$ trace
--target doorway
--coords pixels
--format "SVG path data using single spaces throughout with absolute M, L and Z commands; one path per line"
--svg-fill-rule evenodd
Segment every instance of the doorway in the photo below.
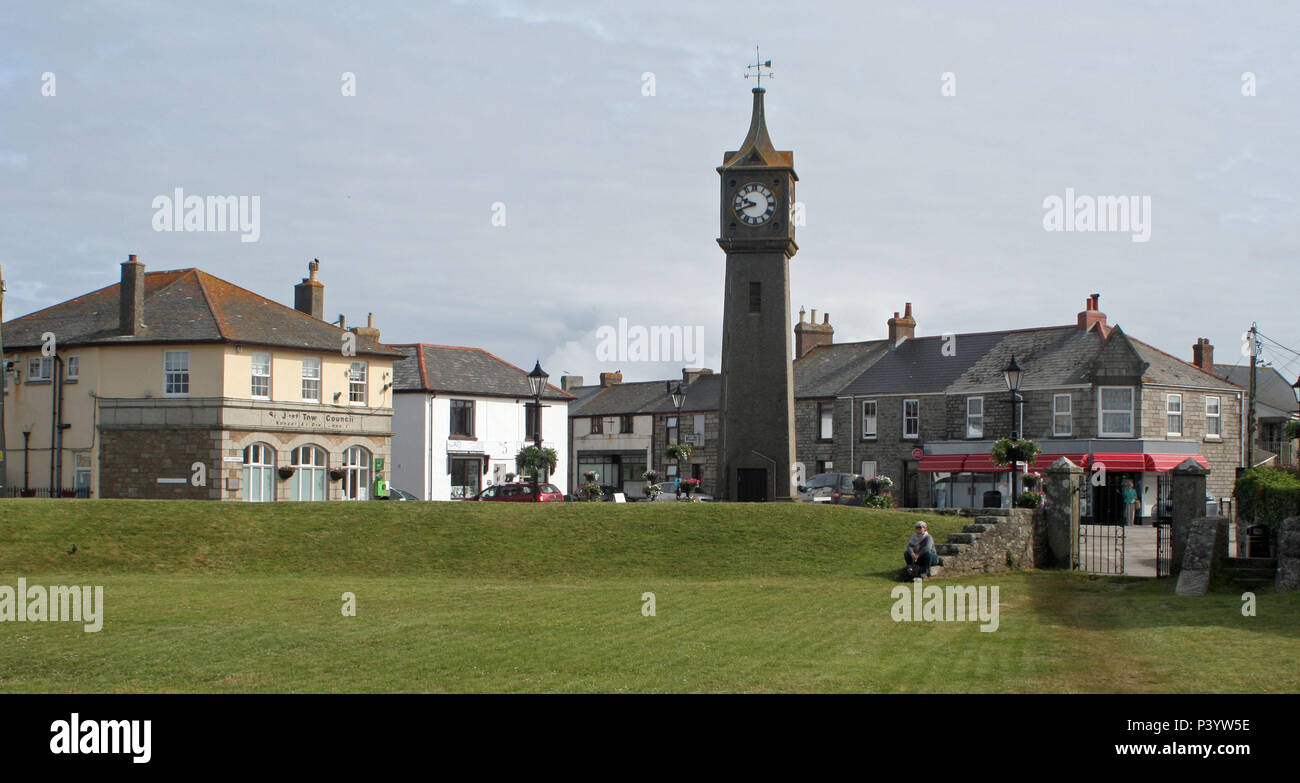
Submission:
M 742 502 L 766 502 L 768 499 L 766 491 L 767 485 L 767 468 L 739 468 L 737 472 L 737 501 Z

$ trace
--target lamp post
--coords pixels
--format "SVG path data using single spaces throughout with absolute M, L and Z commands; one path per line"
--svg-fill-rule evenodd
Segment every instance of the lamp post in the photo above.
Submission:
M 1298 377 L 1296 381 L 1292 386 L 1293 393 L 1297 402 L 1297 411 L 1300 415 L 1300 377 Z M 1300 451 L 1297 450 L 1296 459 L 1297 464 L 1300 464 Z
M 677 420 L 678 446 L 681 442 L 682 420 L 681 411 L 686 394 L 686 392 L 679 381 L 670 394 L 672 402 L 676 410 L 677 415 L 676 422 Z M 681 470 L 681 463 L 680 452 L 678 452 L 676 460 L 678 469 L 678 489 L 680 494 L 681 481 L 684 477 Z
M 540 453 L 542 446 L 542 436 L 541 432 L 542 416 L 541 394 L 545 387 L 549 376 L 540 366 L 540 361 L 536 360 L 534 369 L 528 373 L 528 381 L 534 400 L 533 406 L 534 422 L 534 445 Z M 540 468 L 534 470 L 534 483 L 540 479 Z
M 1012 429 L 1011 436 L 1013 440 L 1018 440 L 1020 436 L 1017 421 L 1017 403 L 1020 399 L 1018 392 L 1023 372 L 1012 355 L 1008 364 L 1003 370 L 1004 380 L 1011 396 L 1010 401 L 1011 405 L 1010 418 Z M 1018 487 L 1018 460 L 1013 460 L 1011 467 L 1011 494 L 1009 507 L 1014 509 Z

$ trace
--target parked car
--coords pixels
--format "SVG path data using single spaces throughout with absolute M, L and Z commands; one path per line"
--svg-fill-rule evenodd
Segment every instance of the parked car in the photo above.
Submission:
M 854 489 L 854 480 L 858 478 L 857 474 L 841 473 L 822 473 L 811 477 L 806 484 L 797 488 L 800 499 L 805 502 L 850 505 L 862 505 L 866 494 Z
M 474 501 L 523 502 L 561 502 L 565 499 L 558 487 L 549 483 L 534 484 L 530 483 L 508 483 L 487 487 L 474 497 Z
M 375 497 L 374 499 L 382 500 L 403 501 L 415 501 L 420 499 L 413 494 L 390 485 L 388 489 L 389 493 L 387 497 Z

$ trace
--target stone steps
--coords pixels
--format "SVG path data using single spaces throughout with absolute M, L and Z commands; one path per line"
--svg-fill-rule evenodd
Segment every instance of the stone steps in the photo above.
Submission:
M 1241 557 L 1239 558 L 1229 558 L 1225 561 L 1223 570 L 1230 584 L 1252 587 L 1261 587 L 1275 583 L 1277 570 L 1277 560 L 1270 558 L 1257 558 Z

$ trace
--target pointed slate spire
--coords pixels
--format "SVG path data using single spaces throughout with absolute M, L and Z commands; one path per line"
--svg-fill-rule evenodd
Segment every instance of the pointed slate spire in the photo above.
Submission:
M 751 123 L 745 139 L 738 150 L 725 152 L 722 169 L 737 167 L 793 167 L 793 152 L 776 150 L 771 140 L 766 126 L 764 100 L 766 90 L 760 86 L 752 89 L 754 95 Z

